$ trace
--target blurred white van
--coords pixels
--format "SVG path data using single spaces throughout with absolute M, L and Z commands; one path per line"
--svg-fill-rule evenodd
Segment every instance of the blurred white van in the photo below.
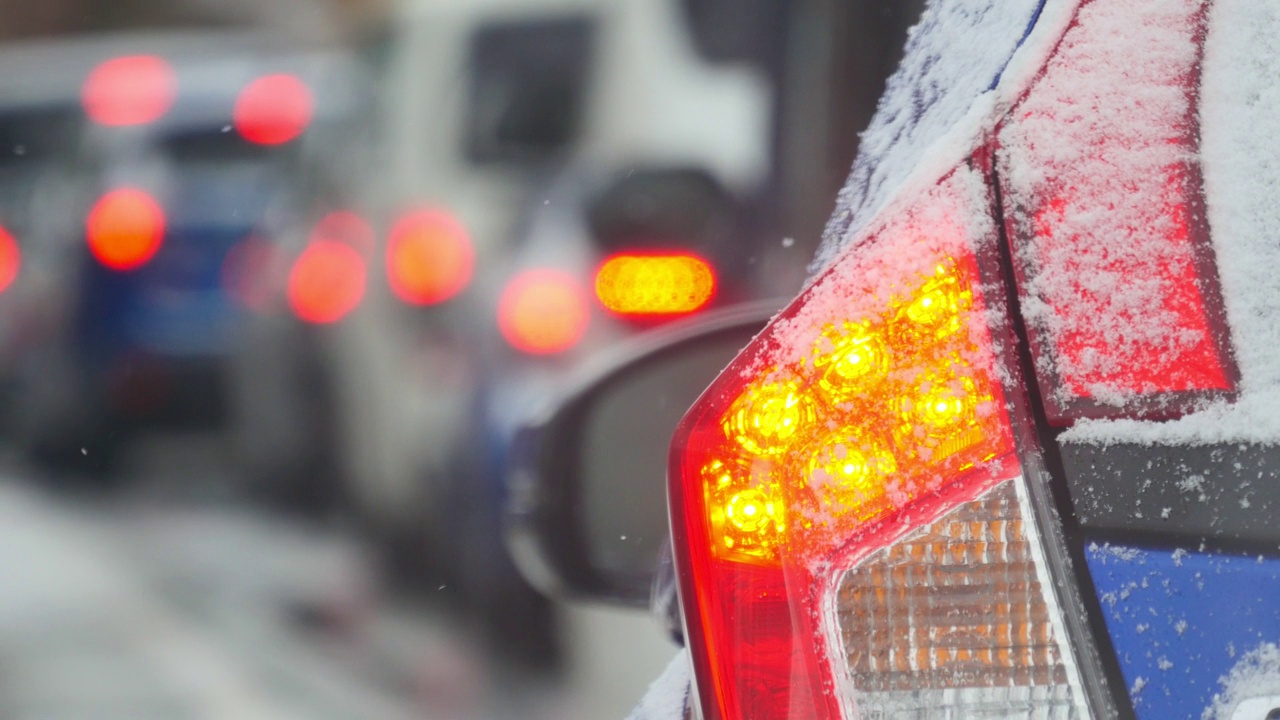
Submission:
M 775 84 L 761 62 L 710 51 L 696 35 L 688 0 L 403 0 L 381 49 L 383 73 L 371 171 L 361 177 L 355 201 L 377 230 L 378 238 L 364 301 L 329 332 L 351 500 L 375 528 L 392 535 L 415 536 L 438 514 L 443 479 L 457 472 L 457 448 L 477 442 L 470 419 L 476 382 L 508 371 L 493 355 L 508 351 L 496 346 L 498 300 L 517 265 L 528 264 L 524 246 L 543 206 L 552 212 L 553 191 L 567 174 L 606 182 L 632 171 L 670 168 L 698 175 L 730 197 L 745 199 L 759 193 L 770 178 Z M 599 258 L 585 255 L 581 238 L 567 238 L 542 253 L 560 268 L 588 276 Z M 395 253 L 405 237 L 436 244 L 413 261 Z M 608 322 L 585 278 L 588 322 Z M 756 27 L 771 34 L 763 12 L 779 2 L 746 2 L 742 8 L 757 8 Z M 543 361 L 554 366 L 575 353 L 566 347 Z

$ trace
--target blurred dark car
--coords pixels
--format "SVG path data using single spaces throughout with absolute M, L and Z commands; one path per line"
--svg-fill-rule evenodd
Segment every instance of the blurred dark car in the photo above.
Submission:
M 276 334 L 246 343 L 252 322 L 265 323 L 284 308 L 287 260 L 302 250 L 307 225 L 331 203 L 337 183 L 330 181 L 343 146 L 333 135 L 349 130 L 359 108 L 352 60 L 340 53 L 269 51 L 259 40 L 244 36 L 189 34 L 65 41 L 7 48 L 0 66 L 39 76 L 41 57 L 57 55 L 43 79 L 51 98 L 14 110 L 15 118 L 36 110 L 55 113 L 65 129 L 54 153 L 78 179 L 13 222 L 28 271 L 38 277 L 14 295 L 37 335 L 14 359 L 10 413 L 18 447 L 41 463 L 108 473 L 123 444 L 147 429 L 224 428 L 278 411 L 258 395 L 236 391 L 245 359 L 265 355 L 264 343 L 285 343 L 294 360 L 252 371 L 277 374 L 272 384 L 297 390 L 287 401 L 306 402 L 307 388 L 297 388 L 296 365 L 307 352 L 288 325 L 277 324 Z M 240 447 L 243 458 L 314 452 L 312 445 L 283 448 Z M 44 137 L 11 122 L 13 142 L 33 144 Z M 38 212 L 58 216 L 59 227 L 27 231 L 23 225 L 39 224 Z M 294 413 L 295 422 L 314 422 L 314 413 Z M 240 440 L 253 443 L 252 433 L 240 432 Z

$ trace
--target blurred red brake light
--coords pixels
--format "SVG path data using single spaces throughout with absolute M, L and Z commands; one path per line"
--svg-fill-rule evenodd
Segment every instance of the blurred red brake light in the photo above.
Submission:
M 350 245 L 334 239 L 319 238 L 311 242 L 295 260 L 288 279 L 287 292 L 290 306 L 299 318 L 310 323 L 325 324 L 339 321 L 355 309 L 362 300 L 366 286 L 366 271 L 364 257 Z
M 571 348 L 581 340 L 589 321 L 589 309 L 583 293 L 575 279 L 567 273 L 549 269 L 535 269 L 522 272 L 511 279 L 499 298 L 498 317 L 499 329 L 507 341 L 518 350 L 534 355 L 547 355 L 562 352 Z
M 418 210 L 401 215 L 390 232 L 386 252 L 386 264 L 389 282 L 393 292 L 405 302 L 421 305 L 439 303 L 454 297 L 464 289 L 471 279 L 474 267 L 474 253 L 468 233 L 457 219 L 443 210 Z
M 252 143 L 266 145 L 279 145 L 295 139 L 303 133 L 311 122 L 314 109 L 313 95 L 307 85 L 298 77 L 287 74 L 275 74 L 256 79 L 243 89 L 236 101 L 233 112 L 233 122 L 238 133 Z
M 0 293 L 5 292 L 15 280 L 19 272 L 21 264 L 21 252 L 14 238 L 6 229 L 0 226 Z
M 81 101 L 88 117 L 99 124 L 111 126 L 125 126 L 147 124 L 163 116 L 172 106 L 177 94 L 177 80 L 175 72 L 168 62 L 158 56 L 140 55 L 115 58 L 102 63 L 92 70 L 82 86 Z
M 165 215 L 159 204 L 150 194 L 135 188 L 120 188 L 104 194 L 91 209 L 86 222 L 86 235 L 90 250 L 99 262 L 110 269 L 124 271 L 136 269 L 147 263 L 156 253 L 162 244 L 165 231 Z

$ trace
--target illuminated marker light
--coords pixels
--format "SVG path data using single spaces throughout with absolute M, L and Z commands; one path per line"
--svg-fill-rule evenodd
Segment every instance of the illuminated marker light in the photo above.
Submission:
M 940 338 L 959 330 L 961 320 L 972 299 L 972 292 L 961 285 L 953 268 L 949 267 L 949 263 L 942 263 L 935 268 L 934 276 L 921 288 L 919 292 L 901 311 L 904 317 L 910 321 L 910 330 L 919 333 L 930 333 Z
M 715 294 L 716 279 L 713 269 L 707 261 L 690 254 L 671 255 L 617 255 L 605 261 L 597 272 L 595 285 L 597 297 L 606 309 L 621 315 L 674 315 L 691 313 L 705 306 Z
M 6 229 L 0 226 L 0 293 L 5 292 L 13 283 L 19 274 L 21 263 L 21 252 L 14 238 Z
M 163 210 L 151 195 L 137 188 L 121 188 L 106 193 L 91 209 L 86 224 L 87 241 L 91 251 L 101 264 L 113 270 L 128 271 L 144 266 L 160 249 L 165 231 L 165 218 Z
M 499 329 L 506 340 L 516 349 L 533 355 L 548 355 L 565 351 L 576 345 L 584 335 L 589 321 L 589 310 L 583 294 L 574 278 L 566 273 L 548 269 L 536 269 L 522 272 L 510 280 L 499 299 L 498 316 Z
M 761 474 L 749 463 L 728 463 L 714 458 L 701 471 L 709 497 L 709 503 L 714 509 L 711 521 L 716 528 L 720 543 L 716 552 L 726 556 L 748 561 L 774 558 L 785 531 L 785 513 L 784 502 L 777 479 L 769 474 Z
M 81 101 L 87 116 L 94 122 L 109 126 L 128 126 L 148 124 L 158 119 L 170 110 L 177 95 L 177 80 L 175 72 L 168 62 L 158 56 L 140 55 L 115 58 L 98 65 L 87 77 L 81 89 Z
M 258 78 L 244 88 L 237 99 L 233 111 L 233 122 L 238 133 L 252 143 L 264 145 L 279 145 L 295 139 L 305 131 L 312 119 L 314 103 L 311 91 L 303 81 L 293 75 L 277 74 Z
M 287 290 L 290 307 L 298 317 L 307 322 L 318 324 L 334 323 L 347 316 L 360 304 L 366 288 L 366 271 L 364 258 L 356 249 L 345 243 L 329 239 L 318 239 L 312 241 L 296 259 L 289 275 Z
M 898 469 L 894 455 L 870 433 L 858 427 L 845 427 L 831 433 L 816 443 L 807 468 L 811 485 L 817 494 L 814 502 L 826 512 L 851 513 L 860 522 L 869 520 L 906 500 L 905 496 L 891 497 L 888 486 L 891 477 Z
M 725 434 L 750 453 L 761 455 L 775 455 L 788 450 L 788 441 L 799 431 L 807 429 L 815 420 L 814 409 L 811 400 L 800 392 L 798 385 L 793 381 L 766 381 L 754 386 L 741 395 L 728 412 L 723 422 Z
M 454 297 L 466 287 L 471 279 L 474 267 L 474 253 L 470 239 L 464 227 L 455 217 L 441 210 L 420 210 L 405 214 L 396 223 L 390 233 L 386 253 L 387 274 L 392 291 L 405 302 L 418 305 L 428 305 L 443 302 Z
M 817 385 L 832 402 L 841 402 L 856 399 L 872 389 L 884 380 L 889 366 L 888 350 L 882 337 L 869 331 L 865 325 L 846 323 L 839 328 L 832 326 L 819 341 L 819 349 L 826 351 L 815 353 L 815 368 L 821 372 Z

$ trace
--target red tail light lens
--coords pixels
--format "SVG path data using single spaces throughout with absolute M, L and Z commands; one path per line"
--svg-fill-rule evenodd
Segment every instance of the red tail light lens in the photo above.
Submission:
M 404 214 L 391 229 L 386 252 L 387 273 L 392 291 L 404 301 L 412 304 L 427 305 L 446 301 L 461 292 L 470 281 L 474 266 L 474 254 L 469 236 L 460 222 L 447 212 L 436 210 L 421 210 Z
M 1013 239 L 1020 294 L 1039 362 L 1041 385 L 1052 421 L 1081 416 L 1176 414 L 1195 401 L 1232 392 L 1236 375 L 1224 333 L 1209 308 L 1221 308 L 1201 193 L 1196 104 L 1204 3 L 1092 2 L 1085 5 L 1045 70 L 998 131 L 1001 178 L 1011 209 L 1010 235 Z M 1140 31 L 1125 42 L 1116 42 L 1115 27 Z M 1135 65 L 1132 56 L 1150 60 Z
M 159 251 L 165 232 L 165 218 L 163 210 L 153 197 L 144 191 L 133 188 L 121 188 L 107 193 L 91 208 L 86 225 L 87 239 L 91 252 L 107 268 L 123 271 L 133 270 L 147 263 Z
M 257 79 L 244 88 L 237 99 L 233 112 L 233 121 L 238 133 L 248 141 L 264 145 L 279 145 L 295 139 L 303 133 L 311 122 L 314 106 L 311 91 L 301 79 L 287 74 L 276 74 Z
M 1072 710 L 1051 599 L 1030 565 L 1013 556 L 1035 542 L 1032 530 L 1023 526 L 1016 488 L 1020 471 L 1002 385 L 1009 371 L 998 365 L 975 252 L 993 247 L 995 234 L 981 174 L 965 168 L 954 173 L 916 206 L 892 219 L 854 247 L 790 306 L 719 378 L 683 420 L 673 444 L 670 495 L 686 623 L 704 718 L 760 718 L 922 716 L 945 705 L 961 710 L 1000 700 L 1039 694 Z M 1019 583 L 1021 596 L 979 612 L 956 593 L 965 586 L 997 589 L 1002 579 Z M 922 573 L 949 573 L 939 551 L 976 555 L 968 580 L 947 584 Z M 1010 551 L 981 555 L 974 542 Z M 892 593 L 912 595 L 896 603 L 885 600 Z M 901 547 L 917 547 L 903 563 Z
M 146 55 L 115 58 L 100 64 L 86 78 L 81 91 L 81 100 L 87 116 L 96 123 L 111 126 L 124 126 L 148 124 L 160 118 L 172 107 L 177 91 L 176 73 L 164 58 Z
M 336 240 L 320 238 L 311 242 L 295 261 L 288 279 L 287 293 L 290 306 L 298 317 L 307 322 L 322 324 L 337 322 L 354 310 L 362 300 L 366 285 L 366 271 L 364 257 L 350 245 Z
M 597 297 L 607 310 L 625 316 L 677 315 L 694 312 L 706 305 L 715 294 L 716 280 L 714 270 L 706 260 L 690 254 L 652 255 L 623 254 L 614 256 L 606 260 L 597 271 L 595 285 Z
M 538 269 L 522 272 L 511 279 L 499 299 L 498 316 L 499 329 L 507 341 L 518 350 L 534 355 L 548 355 L 565 351 L 576 345 L 585 333 L 589 318 L 589 311 L 585 297 L 579 285 L 571 275 L 555 270 Z
M 0 293 L 5 292 L 16 279 L 21 265 L 21 252 L 16 242 L 8 231 L 0 226 Z

